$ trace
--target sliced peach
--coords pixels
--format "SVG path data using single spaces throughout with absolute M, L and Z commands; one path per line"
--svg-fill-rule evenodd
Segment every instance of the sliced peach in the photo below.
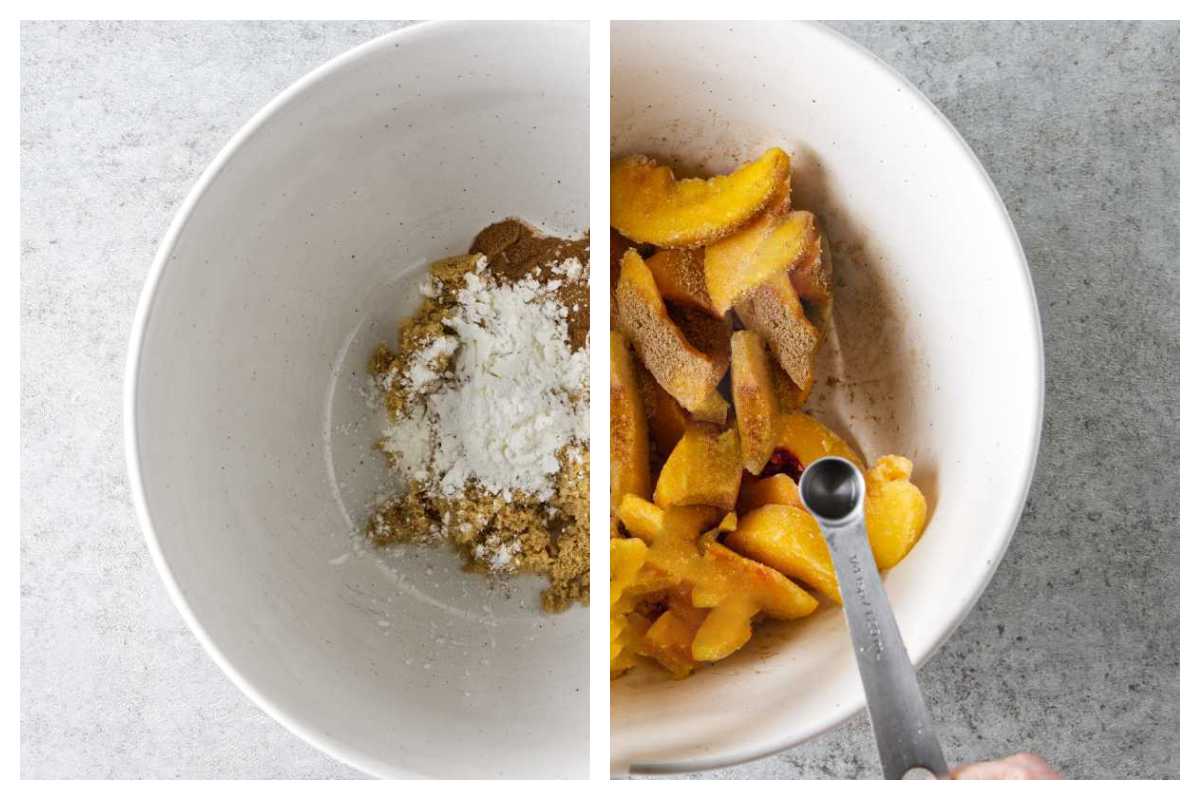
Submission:
M 694 660 L 705 662 L 718 661 L 731 655 L 747 643 L 752 636 L 752 619 L 760 610 L 752 598 L 733 595 L 725 598 L 708 612 L 707 616 L 693 637 L 690 653 Z
M 614 330 L 610 335 L 610 431 L 611 453 L 610 461 L 611 503 L 615 508 L 627 493 L 648 498 L 651 488 L 648 428 L 640 390 L 637 384 L 632 354 L 623 336 Z
M 766 341 L 779 364 L 807 398 L 814 382 L 814 359 L 821 340 L 819 333 L 809 321 L 791 283 L 785 274 L 777 274 L 758 287 L 736 307 L 739 318 L 747 328 L 760 334 Z
M 614 230 L 610 228 L 610 329 L 615 329 L 617 325 L 617 310 L 616 293 L 620 272 L 620 264 L 623 254 L 629 249 L 633 248 L 633 243 Z
M 651 621 L 639 613 L 630 611 L 626 613 L 610 615 L 610 677 L 615 677 L 636 665 L 639 661 L 637 652 L 644 635 L 651 625 Z
M 663 466 L 654 493 L 654 503 L 663 507 L 700 505 L 716 507 L 726 511 L 733 510 L 736 504 L 742 471 L 737 431 L 732 429 L 723 431 L 712 426 L 693 423 L 685 432 Z
M 909 481 L 913 466 L 911 461 L 898 455 L 881 456 L 866 474 L 867 496 L 865 502 L 866 524 L 871 545 L 879 570 L 885 570 L 894 566 L 912 549 L 923 531 L 927 513 L 926 501 L 919 488 Z
M 787 155 L 779 148 L 771 148 L 756 160 L 740 167 L 730 174 L 706 179 L 676 179 L 672 170 L 643 155 L 628 156 L 612 163 L 610 171 L 611 224 L 629 239 L 666 248 L 690 248 L 709 244 L 729 235 L 760 213 L 790 179 L 790 163 Z
M 617 293 L 619 327 L 632 343 L 642 362 L 661 386 L 688 409 L 696 408 L 712 393 L 728 368 L 728 357 L 709 356 L 691 344 L 669 315 L 649 269 L 636 251 L 628 250 L 623 257 Z
M 691 412 L 691 417 L 697 421 L 709 423 L 723 427 L 728 419 L 729 404 L 719 392 L 714 390 L 705 400 Z
M 646 562 L 647 546 L 642 540 L 631 538 L 610 539 L 610 606 L 615 605 L 621 600 L 624 593 L 634 582 L 638 573 Z
M 833 299 L 832 259 L 828 241 L 823 234 L 819 234 L 818 246 L 810 251 L 794 268 L 789 275 L 799 297 L 804 300 L 819 304 L 831 303 Z
M 705 251 L 701 249 L 665 249 L 657 252 L 645 260 L 653 275 L 660 292 L 665 300 L 719 316 L 709 295 L 705 274 Z M 776 222 L 773 218 L 787 213 L 790 209 L 790 186 L 788 182 L 783 182 L 764 210 L 745 228 L 765 233 Z
M 805 210 L 777 216 L 766 215 L 745 228 L 705 249 L 704 260 L 705 281 L 715 314 L 723 314 L 771 277 L 786 274 L 814 250 L 820 250 L 813 215 Z
M 776 440 L 776 424 L 779 411 L 770 372 L 769 359 L 761 337 L 752 331 L 743 330 L 733 333 L 731 344 L 732 353 L 731 382 L 744 469 L 757 476 L 773 453 Z
M 622 500 L 616 511 L 621 522 L 629 533 L 641 540 L 648 542 L 653 542 L 664 528 L 664 510 L 653 503 L 635 495 L 626 495 Z
M 806 389 L 798 386 L 788 375 L 776 360 L 772 358 L 770 364 L 772 382 L 781 413 L 802 412 L 812 389 L 811 383 Z
M 753 598 L 764 613 L 775 619 L 795 619 L 812 613 L 819 604 L 810 594 L 775 569 L 742 556 L 719 543 L 713 543 L 704 550 L 704 563 L 710 574 L 707 580 L 698 582 L 693 591 L 693 604 L 699 607 L 714 607 L 729 596 L 739 595 Z
M 726 657 L 744 645 L 749 638 L 751 619 L 760 612 L 777 619 L 796 619 L 812 613 L 818 606 L 816 599 L 776 570 L 745 558 L 715 542 L 705 549 L 704 562 L 708 572 L 707 580 L 696 585 L 693 591 L 693 604 L 713 609 L 698 630 L 693 643 L 692 657 L 700 661 L 714 661 Z
M 832 600 L 840 603 L 838 584 L 829 550 L 817 523 L 807 511 L 791 505 L 766 505 L 749 512 L 742 517 L 736 530 L 726 536 L 725 543 L 736 552 L 771 567 L 788 576 L 799 580 Z
M 724 317 L 716 318 L 694 308 L 671 303 L 667 305 L 668 313 L 690 345 L 715 362 L 728 366 L 730 358 L 730 339 L 732 332 L 732 321 Z
M 651 432 L 659 453 L 665 455 L 670 453 L 683 435 L 689 421 L 688 414 L 677 401 L 651 378 L 648 383 L 653 387 L 654 401 L 651 417 Z
M 706 583 L 697 585 L 693 592 L 693 601 L 696 606 L 713 608 L 698 631 L 693 642 L 693 657 L 700 661 L 714 661 L 728 656 L 744 645 L 750 636 L 751 620 L 760 612 L 777 619 L 796 619 L 812 613 L 818 606 L 816 599 L 774 569 L 745 558 L 719 544 L 712 544 L 705 550 L 704 563 L 712 575 Z
M 664 510 L 662 527 L 656 534 L 649 547 L 645 571 L 652 574 L 656 572 L 664 576 L 671 588 L 691 587 L 711 584 L 712 572 L 702 558 L 703 549 L 707 544 L 702 533 L 718 520 L 711 513 L 720 514 L 720 510 L 697 506 L 687 507 L 674 507 Z
M 616 675 L 633 666 L 636 661 L 636 649 L 649 625 L 650 621 L 633 610 L 644 589 L 640 580 L 646 573 L 645 565 L 648 549 L 645 543 L 637 539 L 618 538 L 610 540 L 610 674 Z
M 704 270 L 704 250 L 685 250 L 671 249 L 658 251 L 645 260 L 664 299 L 715 315 L 713 304 L 708 294 Z
M 797 482 L 785 474 L 777 474 L 762 478 L 747 476 L 743 477 L 737 508 L 739 514 L 744 514 L 754 509 L 767 505 L 791 505 L 799 508 L 803 507 L 798 491 Z
M 865 470 L 862 458 L 840 437 L 826 426 L 811 416 L 801 413 L 781 414 L 778 427 L 779 433 L 776 448 L 777 453 L 783 451 L 791 459 L 795 459 L 799 470 L 821 457 L 834 456 L 845 458 Z
M 646 500 L 628 494 L 617 511 L 618 516 L 628 532 L 650 544 L 660 540 L 666 530 L 678 539 L 695 540 L 702 531 L 723 517 L 720 509 L 701 506 L 686 506 L 664 509 Z
M 640 655 L 652 658 L 670 672 L 674 678 L 681 679 L 688 676 L 698 665 L 692 654 L 692 643 L 697 631 L 697 626 L 690 624 L 688 620 L 670 609 L 661 614 L 644 634 L 638 649 Z

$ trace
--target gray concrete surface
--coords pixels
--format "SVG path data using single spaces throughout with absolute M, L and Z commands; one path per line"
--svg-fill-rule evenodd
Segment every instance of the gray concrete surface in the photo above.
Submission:
M 1179 774 L 1179 206 L 1179 26 L 1170 24 L 1050 23 L 848 23 L 835 26 L 894 65 L 932 98 L 976 150 L 1010 208 L 1033 270 L 1045 327 L 1048 382 L 1045 431 L 1035 486 L 1014 543 L 975 612 L 921 673 L 950 758 L 958 762 L 1026 748 L 1041 752 L 1070 776 L 1171 778 Z M 371 23 L 22 24 L 22 291 L 21 774 L 25 777 L 354 777 L 355 773 L 293 738 L 230 685 L 185 628 L 154 572 L 130 508 L 121 445 L 120 394 L 125 346 L 136 300 L 158 239 L 193 181 L 228 137 L 263 103 L 311 67 L 397 24 Z M 870 777 L 878 774 L 869 727 L 861 716 L 837 732 L 778 756 L 701 777 Z

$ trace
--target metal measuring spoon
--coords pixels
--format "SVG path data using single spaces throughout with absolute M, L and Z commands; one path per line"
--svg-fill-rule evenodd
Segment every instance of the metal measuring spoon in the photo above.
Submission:
M 866 490 L 864 477 L 856 466 L 843 458 L 824 457 L 806 466 L 798 483 L 801 501 L 817 521 L 829 547 L 841 591 L 843 605 L 885 778 L 944 776 L 949 772 L 925 703 L 877 569 L 866 533 L 864 509 Z

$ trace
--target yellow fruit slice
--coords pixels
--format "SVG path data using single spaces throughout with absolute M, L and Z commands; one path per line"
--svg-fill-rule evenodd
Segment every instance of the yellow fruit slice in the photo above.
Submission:
M 698 664 L 692 654 L 692 644 L 697 628 L 689 623 L 685 618 L 670 609 L 661 614 L 644 634 L 638 650 L 639 654 L 654 659 L 677 679 L 686 678 Z
M 705 281 L 715 314 L 723 314 L 772 276 L 784 275 L 814 251 L 819 251 L 819 237 L 814 216 L 805 210 L 777 216 L 764 215 L 743 229 L 705 249 L 704 262 Z
M 651 432 L 659 454 L 666 455 L 672 451 L 686 429 L 689 419 L 687 413 L 672 396 L 651 378 L 650 383 L 653 388 L 653 410 L 651 422 Z
M 691 655 L 697 661 L 716 661 L 727 657 L 745 645 L 752 635 L 752 619 L 759 610 L 752 598 L 732 595 L 712 609 L 694 636 L 691 647 Z
M 723 431 L 707 425 L 695 424 L 689 427 L 664 464 L 654 491 L 654 503 L 662 507 L 703 505 L 730 511 L 735 508 L 742 474 L 742 468 L 737 431 L 732 429 Z
M 774 357 L 770 363 L 771 374 L 776 396 L 782 413 L 802 412 L 812 389 L 812 384 L 804 389 L 795 383 Z
M 646 500 L 628 494 L 617 511 L 618 517 L 630 533 L 649 544 L 656 543 L 668 528 L 678 538 L 690 541 L 695 539 L 701 531 L 724 517 L 720 509 L 701 506 L 690 506 L 664 509 Z
M 659 536 L 664 526 L 664 511 L 656 505 L 649 501 L 633 495 L 627 495 L 617 509 L 618 516 L 627 531 L 644 542 L 651 543 Z
M 768 357 L 762 338 L 752 331 L 744 330 L 733 333 L 731 345 L 732 352 L 731 383 L 744 469 L 757 476 L 773 453 L 776 440 L 776 427 L 779 408 L 775 395 Z
M 640 497 L 649 497 L 651 489 L 649 458 L 649 435 L 646 416 L 636 377 L 633 356 L 625 339 L 619 332 L 613 331 L 610 335 L 610 422 L 611 468 L 610 474 L 611 502 L 614 507 L 618 506 L 625 495 L 630 494 Z
M 723 427 L 726 423 L 729 409 L 729 402 L 715 389 L 704 401 L 691 412 L 693 419 Z
M 637 575 L 646 561 L 647 553 L 647 546 L 641 539 L 631 538 L 610 539 L 610 606 L 615 606 L 620 602 L 625 591 L 633 585 Z
M 838 456 L 849 460 L 861 469 L 866 470 L 862 459 L 842 438 L 816 419 L 804 413 L 782 414 L 779 420 L 779 432 L 776 450 L 784 451 L 797 461 L 801 468 L 820 458 L 827 456 Z
M 766 341 L 780 366 L 806 399 L 811 391 L 815 377 L 815 357 L 821 341 L 819 332 L 808 320 L 798 297 L 786 274 L 781 273 L 770 277 L 736 305 L 737 314 L 747 328 L 760 334 Z
M 699 249 L 691 250 L 668 249 L 658 251 L 645 260 L 664 299 L 673 302 L 700 310 L 710 314 L 716 314 L 706 285 L 704 269 L 704 251 Z
M 837 579 L 828 547 L 817 523 L 807 511 L 790 505 L 766 505 L 749 512 L 742 517 L 736 530 L 726 537 L 725 542 L 733 550 L 747 557 L 771 567 L 788 576 L 797 579 L 839 604 L 841 600 Z
M 715 389 L 728 368 L 727 341 L 724 356 L 719 352 L 710 355 L 693 346 L 680 328 L 670 317 L 650 271 L 637 251 L 628 250 L 622 258 L 621 273 L 617 288 L 618 322 L 620 329 L 633 345 L 642 362 L 658 383 L 687 409 L 692 410 L 704 403 Z
M 763 478 L 748 476 L 743 477 L 737 508 L 738 514 L 744 514 L 754 509 L 767 505 L 789 505 L 802 508 L 802 503 L 799 497 L 797 482 L 785 474 L 778 474 Z
M 810 615 L 818 606 L 816 599 L 776 570 L 741 556 L 720 544 L 713 543 L 706 548 L 703 559 L 706 570 L 706 580 L 693 590 L 693 601 L 696 606 L 713 608 L 696 634 L 691 652 L 697 661 L 714 661 L 726 657 L 744 645 L 750 636 L 752 617 L 761 612 L 772 618 L 788 620 Z
M 619 159 L 612 164 L 610 173 L 611 219 L 613 227 L 632 240 L 665 248 L 694 248 L 720 240 L 747 223 L 767 207 L 771 200 L 790 179 L 789 157 L 779 148 L 771 148 L 756 160 L 740 167 L 731 174 L 707 179 L 676 179 L 672 170 L 645 156 L 637 155 Z
M 833 301 L 832 260 L 828 242 L 824 234 L 819 234 L 818 246 L 812 250 L 798 263 L 790 274 L 791 279 L 798 295 L 804 300 L 819 304 L 827 304 Z
M 865 500 L 866 525 L 871 546 L 880 570 L 885 570 L 894 566 L 907 555 L 920 537 L 926 523 L 927 507 L 925 499 L 919 488 L 909 481 L 913 467 L 911 460 L 898 456 L 881 456 L 866 474 L 867 496 Z

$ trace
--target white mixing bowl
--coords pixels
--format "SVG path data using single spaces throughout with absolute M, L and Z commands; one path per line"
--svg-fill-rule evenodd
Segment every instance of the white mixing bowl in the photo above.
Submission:
M 533 777 L 585 775 L 588 761 L 587 612 L 545 616 L 537 610 L 538 581 L 529 578 L 505 589 L 460 571 L 454 554 L 408 549 L 382 560 L 351 541 L 384 477 L 378 456 L 368 450 L 382 420 L 366 411 L 360 391 L 368 355 L 418 303 L 418 283 L 431 259 L 464 252 L 476 231 L 510 214 L 560 233 L 584 231 L 588 217 L 588 36 L 586 23 L 452 23 L 419 25 L 370 42 L 311 73 L 263 109 L 226 146 L 189 196 L 165 238 L 147 283 L 133 333 L 127 378 L 127 448 L 135 503 L 155 560 L 178 607 L 212 656 L 243 691 L 296 734 L 351 765 L 381 776 Z
M 909 455 L 916 463 L 915 479 L 930 500 L 931 520 L 918 546 L 884 581 L 911 657 L 921 663 L 951 634 L 985 588 L 1017 524 L 1032 475 L 1040 433 L 1043 385 L 1041 337 L 1035 297 L 1021 248 L 1001 200 L 967 145 L 931 104 L 898 74 L 846 39 L 821 26 L 783 23 L 617 23 L 612 30 L 612 144 L 614 153 L 647 152 L 674 160 L 682 171 L 723 171 L 775 144 L 793 153 L 794 206 L 814 210 L 827 224 L 838 274 L 835 340 L 827 347 L 814 399 L 816 413 L 855 442 L 869 458 L 891 452 Z M 678 683 L 647 673 L 619 678 L 612 687 L 612 770 L 681 771 L 728 765 L 789 748 L 831 727 L 863 708 L 864 700 L 840 610 L 828 609 L 801 623 L 770 626 L 737 655 Z

